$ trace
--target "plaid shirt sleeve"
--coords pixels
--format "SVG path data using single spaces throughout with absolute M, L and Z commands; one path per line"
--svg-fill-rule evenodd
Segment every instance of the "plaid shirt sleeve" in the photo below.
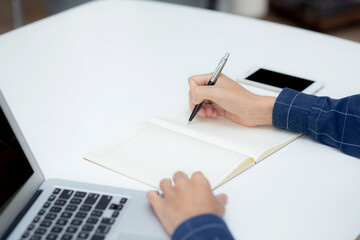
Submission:
M 176 229 L 172 237 L 172 240 L 232 240 L 234 239 L 229 230 L 226 224 L 223 219 L 219 217 L 212 214 L 205 214 L 203 215 L 196 216 L 185 221 Z
M 308 135 L 315 140 L 327 145 L 334 147 L 351 156 L 360 157 L 360 94 L 355 95 L 340 99 L 332 99 L 328 97 L 319 97 L 302 93 L 291 89 L 284 89 L 280 94 L 276 100 L 273 111 L 273 126 L 301 133 Z

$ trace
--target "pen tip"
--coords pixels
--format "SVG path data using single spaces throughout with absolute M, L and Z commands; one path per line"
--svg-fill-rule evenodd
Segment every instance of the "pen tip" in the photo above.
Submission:
M 230 53 L 228 51 L 224 57 L 226 59 L 229 57 Z
M 188 121 L 188 126 L 191 122 L 192 121 Z

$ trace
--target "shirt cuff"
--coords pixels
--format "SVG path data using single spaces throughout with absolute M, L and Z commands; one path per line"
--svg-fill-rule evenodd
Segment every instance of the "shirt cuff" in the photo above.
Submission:
M 293 131 L 301 133 L 308 134 L 308 117 L 311 109 L 318 100 L 318 97 L 311 95 L 306 94 L 287 88 L 285 88 L 279 95 L 276 100 L 273 110 L 273 126 L 279 128 Z
M 209 239 L 228 240 L 232 240 L 234 239 L 229 230 L 226 224 L 223 219 L 215 215 L 211 214 L 206 214 L 202 215 L 196 216 L 185 221 L 177 227 L 172 237 L 172 240 L 196 240 L 194 239 L 202 240 Z

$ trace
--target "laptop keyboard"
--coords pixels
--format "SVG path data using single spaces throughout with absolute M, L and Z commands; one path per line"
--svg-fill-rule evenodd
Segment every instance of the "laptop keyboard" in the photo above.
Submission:
M 47 200 L 41 209 L 23 234 L 22 239 L 38 240 L 43 239 L 49 240 L 58 239 L 65 240 L 80 239 L 103 240 L 109 232 L 112 226 L 118 218 L 128 200 L 127 197 L 104 195 L 97 193 L 92 193 L 56 188 Z

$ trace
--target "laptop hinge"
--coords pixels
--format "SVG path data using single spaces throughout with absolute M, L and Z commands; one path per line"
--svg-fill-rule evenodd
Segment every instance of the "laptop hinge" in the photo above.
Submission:
M 17 216 L 5 233 L 1 238 L 1 240 L 5 240 L 11 233 L 17 225 L 21 220 L 23 217 L 31 207 L 38 197 L 39 197 L 43 190 L 37 190 L 32 197 L 21 211 Z

